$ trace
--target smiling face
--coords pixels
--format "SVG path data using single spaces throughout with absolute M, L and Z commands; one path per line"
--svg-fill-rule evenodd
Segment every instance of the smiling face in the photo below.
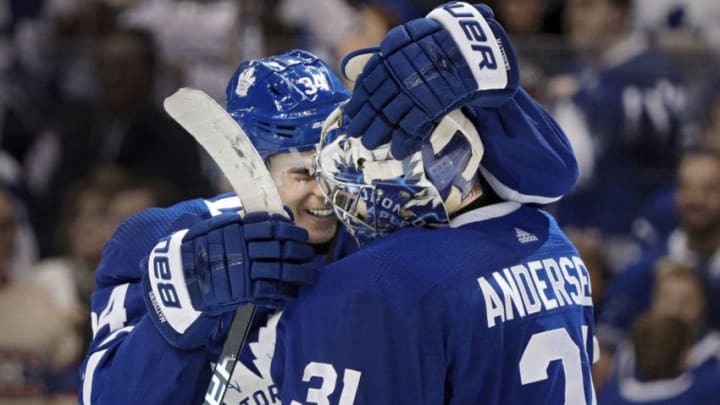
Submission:
M 295 218 L 295 224 L 307 230 L 309 234 L 309 244 L 322 244 L 331 240 L 336 231 L 338 222 L 331 205 L 327 202 L 321 192 L 314 174 L 313 150 L 296 153 L 282 153 L 274 155 L 269 158 L 269 169 L 284 204 L 290 208 Z

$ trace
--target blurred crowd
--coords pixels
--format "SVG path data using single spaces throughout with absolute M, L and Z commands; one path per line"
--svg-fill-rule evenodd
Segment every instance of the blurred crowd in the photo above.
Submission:
M 223 102 L 226 82 L 240 61 L 297 48 L 308 49 L 337 67 L 347 51 L 379 43 L 391 26 L 423 16 L 442 1 L 413 0 L 0 0 L 0 397 L 0 403 L 74 403 L 79 381 L 77 369 L 90 338 L 91 324 L 88 302 L 104 241 L 125 218 L 149 206 L 168 205 L 186 198 L 207 197 L 228 188 L 217 168 L 187 133 L 162 112 L 162 99 L 181 86 L 197 87 Z M 593 370 L 599 404 L 696 403 L 720 396 L 720 75 L 720 2 L 714 0 L 487 0 L 510 35 L 521 60 L 521 84 L 550 110 L 570 138 L 580 165 L 580 181 L 571 194 L 548 208 L 568 232 L 591 271 L 601 358 Z

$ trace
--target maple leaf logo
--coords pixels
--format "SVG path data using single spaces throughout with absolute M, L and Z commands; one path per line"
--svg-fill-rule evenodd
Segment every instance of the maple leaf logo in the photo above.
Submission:
M 260 328 L 258 332 L 257 341 L 249 343 L 248 347 L 256 360 L 252 361 L 257 373 L 241 362 L 236 363 L 228 388 L 225 399 L 225 403 L 230 404 L 240 404 L 245 403 L 246 399 L 258 391 L 268 392 L 274 384 L 271 377 L 271 364 L 276 342 L 277 332 L 277 325 L 283 311 L 279 311 L 269 315 L 266 325 Z
M 236 95 L 242 97 L 246 96 L 251 86 L 255 83 L 255 78 L 254 73 L 255 67 L 250 67 L 239 75 L 237 84 L 235 90 Z

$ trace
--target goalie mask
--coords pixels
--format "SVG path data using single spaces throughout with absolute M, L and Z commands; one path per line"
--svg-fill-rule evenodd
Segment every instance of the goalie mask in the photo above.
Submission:
M 300 50 L 294 50 L 280 55 L 245 62 L 239 66 L 228 84 L 226 91 L 226 109 L 245 131 L 264 160 L 273 154 L 297 151 L 313 150 L 319 139 L 323 121 L 340 103 L 348 99 L 350 94 L 339 79 L 324 62 L 308 52 Z
M 479 182 L 478 170 L 484 149 L 477 131 L 474 126 L 459 109 L 451 112 L 441 121 L 419 151 L 402 160 L 393 159 L 389 143 L 372 150 L 365 148 L 359 138 L 350 137 L 343 132 L 342 110 L 337 108 L 325 123 L 317 154 L 317 174 L 321 189 L 333 206 L 337 215 L 362 246 L 376 238 L 402 228 L 428 226 L 432 227 L 443 226 L 449 224 L 449 215 L 461 207 L 463 202 Z

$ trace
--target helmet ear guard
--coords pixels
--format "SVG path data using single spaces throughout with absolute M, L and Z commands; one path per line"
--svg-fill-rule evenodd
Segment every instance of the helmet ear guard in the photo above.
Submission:
M 458 109 L 447 114 L 425 142 L 421 150 L 402 160 L 395 159 L 390 152 L 389 142 L 370 151 L 363 146 L 360 139 L 347 136 L 344 132 L 342 110 L 340 106 L 325 121 L 316 157 L 319 181 L 324 194 L 333 205 L 338 216 L 360 243 L 364 244 L 377 237 L 405 227 L 429 226 L 434 227 L 448 225 L 449 215 L 461 207 L 471 192 L 479 183 L 478 170 L 484 150 L 478 133 L 471 121 Z

